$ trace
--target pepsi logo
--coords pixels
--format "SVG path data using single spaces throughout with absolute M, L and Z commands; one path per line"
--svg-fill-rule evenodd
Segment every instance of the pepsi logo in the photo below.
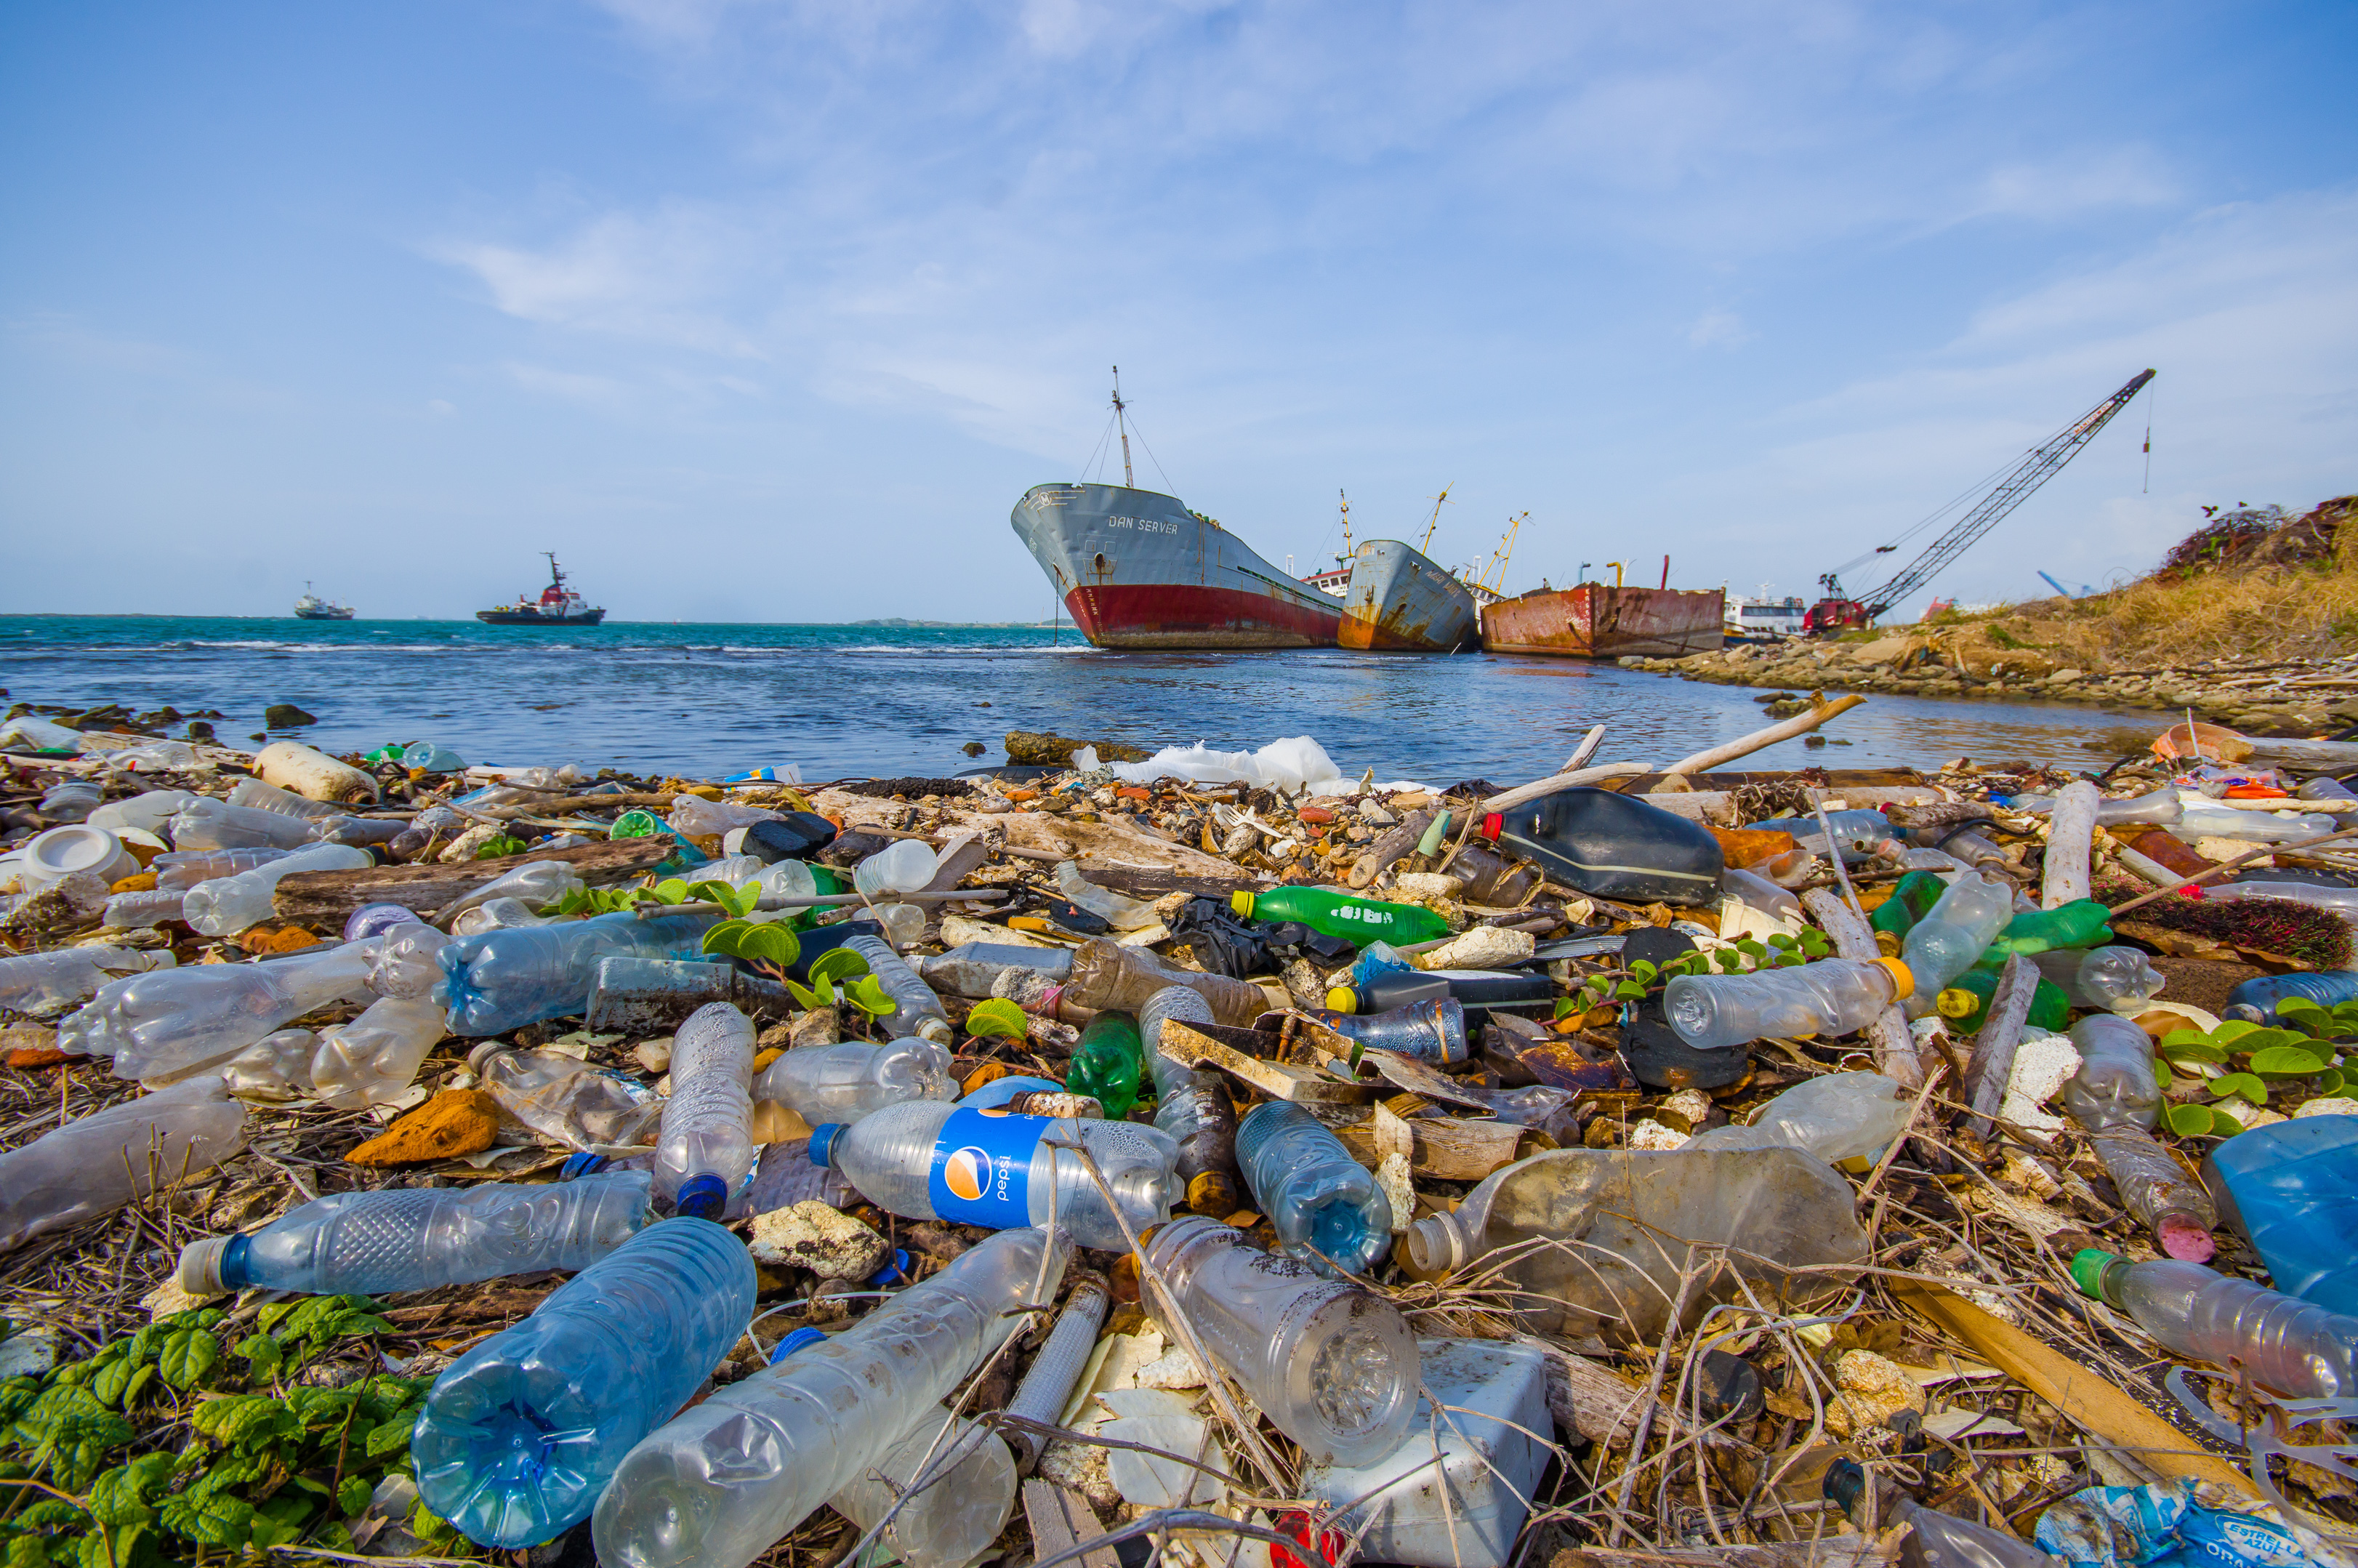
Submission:
M 981 1147 L 969 1145 L 955 1151 L 946 1158 L 941 1179 L 949 1192 L 963 1201 L 978 1201 L 982 1197 L 989 1183 L 991 1162 L 989 1153 Z

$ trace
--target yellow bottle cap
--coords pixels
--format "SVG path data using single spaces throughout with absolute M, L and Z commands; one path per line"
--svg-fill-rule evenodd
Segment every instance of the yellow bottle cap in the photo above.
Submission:
M 1357 997 L 1353 988 L 1347 986 L 1336 986 L 1330 989 L 1326 995 L 1325 1005 L 1331 1011 L 1347 1014 L 1356 1013 Z
M 1898 957 L 1881 957 L 1872 960 L 1891 971 L 1896 988 L 1895 1000 L 1907 999 L 1915 992 L 1915 981 L 1911 972 Z
M 1230 898 L 1230 907 L 1240 916 L 1250 917 L 1255 904 L 1255 895 L 1249 892 L 1239 891 L 1233 893 Z
M 1950 988 L 1940 992 L 1935 1002 L 1937 1011 L 1944 1018 L 1955 1019 L 1968 1016 L 1982 1007 L 1982 1000 L 1974 993 L 1962 988 Z

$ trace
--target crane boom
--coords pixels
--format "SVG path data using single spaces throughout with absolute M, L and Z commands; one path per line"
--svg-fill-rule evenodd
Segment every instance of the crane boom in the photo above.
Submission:
M 2155 377 L 2156 372 L 2148 367 L 2111 395 L 2029 453 L 2004 475 L 1982 499 L 1890 581 L 1855 600 L 1845 599 L 1834 573 L 1821 578 L 1828 596 L 1804 618 L 1807 630 L 1823 631 L 1844 625 L 1864 625 L 1918 589 L 1985 534 L 2064 466 Z

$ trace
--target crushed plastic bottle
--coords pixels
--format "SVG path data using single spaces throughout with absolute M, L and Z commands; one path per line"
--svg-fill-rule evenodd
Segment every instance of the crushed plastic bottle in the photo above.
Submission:
M 1105 920 L 1117 930 L 1138 930 L 1161 924 L 1152 903 L 1137 901 L 1097 885 L 1084 877 L 1074 860 L 1058 861 L 1055 880 L 1059 892 L 1068 901 Z
M 1909 871 L 1894 886 L 1886 900 L 1868 914 L 1868 924 L 1884 956 L 1899 957 L 1908 932 L 1928 914 L 1946 890 L 1947 882 L 1931 871 Z
M 2095 821 L 2100 826 L 2143 824 L 2166 826 L 2181 820 L 2183 810 L 2177 786 L 2166 783 L 2145 795 L 2128 799 L 2108 799 L 2099 802 Z M 2007 810 L 2021 814 L 2041 816 L 2051 813 L 2055 797 L 2043 795 L 2015 795 L 2005 803 Z
M 967 943 L 938 955 L 915 959 L 916 971 L 930 988 L 951 995 L 979 999 L 1007 995 L 1020 982 L 1035 978 L 1042 990 L 1069 980 L 1073 961 L 1073 949 L 995 943 Z
M 894 1038 L 921 1037 L 947 1047 L 956 1044 L 956 1034 L 936 994 L 880 935 L 858 935 L 842 945 L 861 957 L 885 993 L 896 1003 L 895 1011 L 878 1021 L 883 1033 Z
M 482 1184 L 464 1188 L 414 1188 L 337 1193 L 303 1204 L 254 1232 L 201 1238 L 182 1248 L 177 1277 L 183 1289 L 201 1298 L 254 1288 L 309 1293 L 376 1295 L 476 1281 L 545 1270 L 580 1271 L 611 1253 L 646 1224 L 651 1177 L 644 1171 L 616 1171 L 549 1184 Z
M 554 1145 L 581 1149 L 635 1146 L 662 1112 L 664 1103 L 645 1084 L 556 1051 L 507 1049 L 489 1042 L 471 1055 L 470 1064 L 503 1114 Z
M 2203 1162 L 2202 1177 L 2223 1217 L 2258 1253 L 2277 1289 L 2342 1314 L 2358 1315 L 2358 1117 L 2323 1116 L 2292 1119 L 2248 1130 L 2217 1144 Z
M 449 929 L 454 938 L 462 938 L 502 929 L 515 929 L 549 924 L 549 918 L 539 914 L 532 905 L 515 898 L 499 898 L 476 905 L 453 917 Z
M 1910 1020 L 1930 1016 L 1936 1011 L 1938 996 L 1976 960 L 2014 915 L 2014 895 L 2011 884 L 1993 874 L 1980 872 L 1957 877 L 1928 914 L 1907 933 L 1900 956 L 1913 979 L 1914 989 L 1901 1003 Z
M 1898 1082 L 1871 1072 L 1835 1073 L 1808 1079 L 1773 1098 L 1747 1126 L 1728 1125 L 1696 1134 L 1681 1152 L 1788 1147 L 1802 1150 L 1831 1164 L 1876 1158 L 1909 1126 L 1916 1097 Z
M 2125 946 L 2106 946 L 2086 950 L 2061 949 L 2029 956 L 2044 978 L 2061 989 L 2072 1007 L 2138 1012 L 2165 988 L 2166 980 L 2141 949 Z
M 2295 903 L 2330 912 L 2358 924 L 2358 888 L 2282 880 L 2250 880 L 2229 883 L 2207 885 L 2192 890 L 2201 901 L 2230 903 L 2251 900 L 2275 900 Z
M 1926 1508 L 1902 1495 L 1877 1520 L 1885 1528 L 1905 1524 L 1909 1530 L 1899 1545 L 1897 1562 L 1900 1568 L 2065 1568 L 2062 1563 L 2007 1531 Z M 1869 1482 L 1862 1466 L 1855 1460 L 1841 1457 L 1828 1468 L 1822 1483 L 1825 1496 L 1846 1512 L 1863 1519 L 1860 1505 Z
M 735 828 L 749 827 L 757 823 L 780 819 L 781 813 L 727 801 L 709 801 L 697 795 L 683 794 L 674 800 L 671 808 L 671 823 L 677 830 L 698 837 L 719 837 Z
M 725 1388 L 666 1423 L 630 1452 L 597 1504 L 592 1535 L 600 1562 L 623 1568 L 742 1568 L 903 1443 L 914 1412 L 930 1411 L 1022 1324 L 1022 1306 L 1051 1298 L 1071 1255 L 1068 1239 L 1025 1227 L 988 1238 L 844 1331 Z
M 1146 1260 L 1175 1298 L 1171 1305 L 1197 1329 L 1211 1357 L 1244 1388 L 1264 1416 L 1319 1462 L 1364 1464 L 1394 1451 L 1404 1438 L 1415 1406 L 1420 1366 L 1414 1337 L 1392 1302 L 1347 1281 L 1332 1279 L 1299 1258 L 1272 1255 L 1250 1245 L 1241 1231 L 1202 1216 L 1187 1215 L 1158 1227 L 1146 1239 Z
M 321 1031 L 307 1072 L 313 1093 L 335 1109 L 352 1110 L 394 1101 L 408 1090 L 427 1055 L 448 1033 L 444 1010 L 434 1001 L 378 998 L 353 1020 Z
M 909 1218 L 939 1219 L 1003 1230 L 1053 1222 L 1085 1248 L 1120 1251 L 1130 1246 L 1121 1224 L 1076 1154 L 1049 1143 L 1081 1144 L 1093 1155 L 1132 1231 L 1139 1231 L 1168 1217 L 1174 1197 L 1176 1146 L 1153 1127 L 1125 1122 L 1029 1117 L 926 1100 L 888 1106 L 849 1126 L 827 1125 L 814 1129 L 808 1152 L 813 1164 L 839 1170 L 858 1191 L 882 1210 Z
M 557 903 L 568 893 L 587 886 L 570 865 L 554 860 L 529 861 L 478 887 L 450 907 L 450 914 L 466 913 L 503 898 L 519 901 L 536 914 L 543 906 Z
M 675 1201 L 681 1213 L 715 1219 L 751 1172 L 757 1153 L 751 1133 L 751 1083 L 756 1035 L 751 1022 L 735 1006 L 719 1001 L 697 1010 L 676 1031 L 671 1063 L 672 1091 L 664 1107 L 654 1167 L 657 1195 Z
M 2281 816 L 2271 811 L 2237 808 L 2213 801 L 2197 792 L 2181 792 L 2181 816 L 2177 822 L 2166 825 L 2165 831 L 2191 845 L 2205 838 L 2223 838 L 2255 843 L 2286 843 L 2331 834 L 2339 824 L 2332 816 L 2311 813 Z
M 909 1568 L 965 1568 L 986 1555 L 1013 1513 L 1020 1476 L 1007 1442 L 992 1430 L 937 1404 L 922 1412 L 897 1444 L 827 1499 L 828 1505 L 864 1532 L 888 1518 L 879 1543 Z
M 320 820 L 231 805 L 224 801 L 200 796 L 191 800 L 169 819 L 167 833 L 176 850 L 251 849 L 255 848 L 297 849 L 318 839 Z
M 229 805 L 238 807 L 268 811 L 293 817 L 319 819 L 347 815 L 347 809 L 341 804 L 312 800 L 255 777 L 250 777 L 240 781 L 226 797 Z
M 103 987 L 128 975 L 174 967 L 175 959 L 169 949 L 146 950 L 96 945 L 0 958 L 0 1008 L 36 1017 L 49 1016 L 91 999 Z
M 2002 968 L 1977 965 L 1958 977 L 1936 1000 L 1936 1010 L 1955 1033 L 1978 1033 L 2002 979 Z M 2058 1033 L 2066 1027 L 2072 1003 L 2063 988 L 2043 977 L 2035 981 L 2032 1000 L 2025 1019 L 2028 1025 Z M 1985 962 L 1996 952 L 1985 953 Z
M 2243 1368 L 2258 1385 L 2283 1396 L 2299 1399 L 2347 1399 L 2358 1395 L 2358 1318 L 2339 1314 L 2320 1304 L 2214 1271 L 2200 1263 L 2169 1259 L 2134 1262 L 2101 1249 L 2086 1249 L 2073 1256 L 2071 1276 L 2084 1294 L 2131 1314 L 2163 1347 L 2179 1357 Z
M 1390 1249 L 1393 1217 L 1390 1202 L 1369 1171 L 1354 1160 L 1336 1136 L 1305 1108 L 1280 1100 L 1257 1106 L 1238 1126 L 1235 1149 L 1256 1207 L 1270 1219 L 1283 1251 L 1329 1264 L 1346 1273 L 1363 1272 Z
M 114 1211 L 159 1187 L 201 1173 L 243 1148 L 246 1111 L 217 1076 L 203 1076 L 121 1102 L 72 1121 L 0 1156 L 0 1253 L 39 1236 Z
M 277 1031 L 231 1058 L 221 1069 L 221 1076 L 233 1094 L 243 1100 L 283 1104 L 312 1094 L 311 1067 L 319 1039 L 311 1030 L 297 1028 Z
M 1101 1011 L 1084 1027 L 1070 1061 L 1065 1086 L 1069 1091 L 1096 1098 L 1109 1118 L 1125 1119 L 1137 1099 L 1143 1065 L 1139 1028 L 1133 1019 L 1120 1012 Z
M 373 942 L 321 946 L 264 961 L 185 967 L 132 976 L 103 986 L 92 1002 L 68 1017 L 59 1028 L 58 1049 L 71 1054 L 112 1056 L 116 1076 L 145 1079 L 181 1076 L 233 1056 L 304 1013 L 336 1000 L 367 1000 L 366 979 Z
M 192 792 L 182 790 L 150 790 L 128 799 L 102 804 L 84 819 L 88 825 L 119 832 L 129 827 L 161 837 L 171 816 L 188 804 L 201 797 Z
M 1247 1027 L 1269 1007 L 1268 996 L 1259 986 L 1220 975 L 1184 969 L 1165 963 L 1148 950 L 1093 938 L 1070 954 L 1068 978 L 1055 1000 L 1079 1008 L 1136 1013 L 1154 993 L 1174 984 L 1198 990 L 1211 1005 L 1217 1022 L 1228 1026 Z
M 1731 1049 L 1768 1035 L 1841 1034 L 1866 1025 L 1911 992 L 1914 981 L 1908 966 L 1894 958 L 1855 960 L 1831 958 L 1799 966 L 1764 969 L 1741 975 L 1678 975 L 1665 989 L 1663 1009 L 1670 1025 L 1688 1045 L 1696 1049 Z
M 416 1480 L 425 1505 L 482 1546 L 516 1548 L 546 1541 L 588 1516 L 627 1454 L 697 1389 L 748 1326 L 758 1287 L 755 1266 L 742 1241 L 719 1225 L 686 1216 L 651 1225 L 546 1298 L 528 1318 L 469 1351 L 439 1376 L 427 1396 L 410 1442 Z
M 275 888 L 286 876 L 305 872 L 356 871 L 374 865 L 374 858 L 363 849 L 334 843 L 318 843 L 232 877 L 202 882 L 188 891 L 183 906 L 183 918 L 198 934 L 213 936 L 232 935 L 272 916 Z
M 2218 1222 L 2215 1206 L 2202 1187 L 2188 1177 L 2169 1152 L 2146 1129 L 2125 1122 L 2090 1134 L 2090 1143 L 2129 1213 L 2154 1234 L 2166 1254 L 2186 1261 L 2207 1262 L 2216 1252 L 2212 1232 Z
M 1193 1068 L 1161 1052 L 1162 1033 L 1168 1021 L 1194 1027 L 1215 1022 L 1209 1003 L 1192 989 L 1173 985 L 1154 993 L 1141 1010 L 1138 1020 L 1143 1057 L 1154 1083 L 1158 1101 L 1152 1125 L 1174 1140 L 1178 1149 L 1174 1173 L 1184 1185 L 1185 1205 L 1195 1212 L 1223 1217 L 1240 1209 L 1245 1189 L 1235 1150 L 1238 1119 L 1224 1079 L 1216 1070 Z
M 1242 917 L 1274 922 L 1298 922 L 1323 935 L 1358 944 L 1376 939 L 1411 945 L 1449 936 L 1449 924 L 1441 914 L 1422 906 L 1361 899 L 1313 887 L 1280 886 L 1257 892 L 1239 891 L 1230 896 L 1230 906 Z
M 159 891 L 186 891 L 208 881 L 234 876 L 292 854 L 294 849 L 275 848 L 253 848 L 247 849 L 180 850 L 156 855 L 148 867 L 157 874 Z
M 1985 961 L 1994 955 L 2034 955 L 2053 950 L 2084 948 L 2107 942 L 2112 935 L 2108 925 L 2109 908 L 2098 900 L 2076 900 L 2053 908 L 2017 914 L 1990 943 L 1984 953 Z
M 448 989 L 450 1033 L 465 1036 L 493 1036 L 541 1020 L 580 1011 L 587 1003 L 600 958 L 614 955 L 683 959 L 698 956 L 704 933 L 717 919 L 709 912 L 641 918 L 627 911 L 578 922 L 498 930 L 441 946 L 435 957 Z
M 1875 860 L 1886 846 L 1893 843 L 1896 830 L 1889 817 L 1880 811 L 1866 809 L 1836 809 L 1827 811 L 1823 827 L 1815 815 L 1775 818 L 1747 824 L 1746 830 L 1783 832 L 1792 838 L 1798 847 L 1818 856 L 1829 853 L 1828 829 L 1848 865 Z
M 912 1036 L 880 1046 L 859 1043 L 806 1046 L 784 1052 L 758 1078 L 753 1098 L 775 1101 L 798 1113 L 808 1124 L 850 1123 L 885 1107 L 909 1100 L 949 1100 L 957 1098 L 958 1079 L 947 1051 L 930 1041 Z
M 2061 1091 L 2068 1109 L 2085 1130 L 2093 1132 L 2122 1127 L 2152 1129 L 2158 1118 L 2163 1098 L 2158 1083 L 2151 1039 L 2142 1028 L 2124 1018 L 2107 1013 L 2084 1017 L 2070 1030 L 2070 1039 L 2081 1056 L 2081 1065 Z

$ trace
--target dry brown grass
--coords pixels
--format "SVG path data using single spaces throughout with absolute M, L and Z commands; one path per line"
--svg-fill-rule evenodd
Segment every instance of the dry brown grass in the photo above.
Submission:
M 1998 645 L 2034 646 L 2089 672 L 2144 669 L 2225 657 L 2271 659 L 2330 656 L 2358 651 L 2358 529 L 2348 530 L 2341 558 L 2330 563 L 2211 573 L 2173 581 L 2150 577 L 2111 592 L 2077 600 L 2044 599 L 1958 618 L 1963 628 L 1981 628 Z

